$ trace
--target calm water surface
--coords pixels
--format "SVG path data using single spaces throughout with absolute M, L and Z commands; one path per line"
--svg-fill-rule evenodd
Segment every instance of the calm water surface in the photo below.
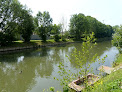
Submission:
M 63 46 L 51 47 L 42 48 L 35 50 L 22 51 L 20 52 L 5 54 L 0 55 L 0 63 L 1 61 L 0 68 L 0 92 L 42 92 L 43 89 L 47 89 L 52 86 L 55 87 L 56 90 L 62 91 L 62 87 L 61 87 L 59 82 L 58 81 L 53 79 L 54 77 L 61 78 L 58 74 L 59 69 L 58 68 L 59 62 L 63 62 L 66 66 L 69 69 L 73 72 L 75 72 L 78 70 L 74 67 L 76 67 L 76 64 L 72 61 L 73 62 L 69 62 L 68 58 L 65 56 L 69 56 L 69 58 L 73 60 L 72 56 L 71 58 L 71 53 L 73 52 L 74 48 L 77 48 L 80 52 L 81 48 L 81 43 L 75 43 L 67 45 Z M 117 54 L 118 54 L 118 49 L 117 51 L 116 47 L 112 47 L 110 40 L 105 42 L 100 42 L 91 52 L 91 56 L 97 53 L 101 58 L 106 56 L 107 54 L 104 65 L 111 66 L 115 59 Z M 93 67 L 93 71 L 96 75 L 97 74 L 100 72 L 96 69 L 100 66 L 99 62 L 96 62 L 91 64 L 91 67 Z

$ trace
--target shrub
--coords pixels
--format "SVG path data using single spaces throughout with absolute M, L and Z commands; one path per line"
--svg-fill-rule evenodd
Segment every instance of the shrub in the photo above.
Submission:
M 58 42 L 60 38 L 59 35 L 55 35 L 54 38 L 55 41 Z

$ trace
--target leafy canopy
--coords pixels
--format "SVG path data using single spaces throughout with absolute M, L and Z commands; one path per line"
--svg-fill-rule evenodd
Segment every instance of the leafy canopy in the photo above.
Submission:
M 50 16 L 49 12 L 44 11 L 43 13 L 39 12 L 38 13 L 35 19 L 35 23 L 37 27 L 38 32 L 37 32 L 43 41 L 45 42 L 47 38 L 50 34 L 52 22 L 53 21 L 51 17 Z

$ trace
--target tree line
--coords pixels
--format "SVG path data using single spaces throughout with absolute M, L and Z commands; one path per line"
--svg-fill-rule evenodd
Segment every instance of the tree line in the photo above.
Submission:
M 0 0 L 0 46 L 5 46 L 10 44 L 14 41 L 19 39 L 20 35 L 22 36 L 24 42 L 29 42 L 33 33 L 39 35 L 42 40 L 43 41 L 45 42 L 49 37 L 53 36 L 53 37 L 55 41 L 59 41 L 59 40 L 61 37 L 64 42 L 65 40 L 65 38 L 69 37 L 73 38 L 72 37 L 77 40 L 81 39 L 81 36 L 82 38 L 84 34 L 89 34 L 94 31 L 96 39 L 97 38 L 106 37 L 111 37 L 113 32 L 113 30 L 111 26 L 110 25 L 106 25 L 100 22 L 96 19 L 90 16 L 85 16 L 85 15 L 80 13 L 78 14 L 74 14 L 70 19 L 70 21 L 69 30 L 64 32 L 62 31 L 63 29 L 63 25 L 65 25 L 61 23 L 59 24 L 53 24 L 53 20 L 50 15 L 48 11 L 41 12 L 39 11 L 36 16 L 34 16 L 33 18 L 31 9 L 28 9 L 27 6 L 23 6 L 18 0 Z M 65 33 L 65 37 L 64 35 Z
M 112 26 L 108 25 L 106 25 L 102 23 L 95 18 L 90 16 L 85 16 L 84 14 L 80 13 L 78 14 L 71 15 L 73 16 L 70 18 L 70 32 L 71 36 L 75 37 L 77 40 L 81 38 L 82 37 L 84 37 L 84 34 L 89 34 L 93 32 L 95 33 L 95 37 L 97 38 L 110 37 L 111 37 L 113 32 L 114 32 Z
M 0 0 L 0 22 L 1 20 L 0 25 L 0 45 L 2 46 L 9 45 L 7 44 L 12 43 L 12 41 L 16 40 L 17 36 L 21 35 L 26 43 L 27 42 L 30 40 L 31 33 L 32 35 L 32 30 L 34 30 L 33 19 L 32 15 L 31 14 L 31 10 L 29 9 L 27 9 L 27 7 L 22 5 L 16 0 Z

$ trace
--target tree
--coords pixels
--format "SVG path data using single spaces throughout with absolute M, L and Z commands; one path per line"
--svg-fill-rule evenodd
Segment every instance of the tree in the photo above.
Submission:
M 85 83 L 85 87 L 88 87 L 87 82 L 87 74 L 90 72 L 89 67 L 90 69 L 90 64 L 96 61 L 97 55 L 96 53 L 93 57 L 90 57 L 90 52 L 92 49 L 96 44 L 97 43 L 92 43 L 95 41 L 94 34 L 94 33 L 90 34 L 89 36 L 85 36 L 84 40 L 83 38 L 84 42 L 82 44 L 82 48 L 81 46 L 82 51 L 81 52 L 76 49 L 74 51 L 72 54 L 72 56 L 74 59 L 75 60 L 70 60 L 70 62 L 75 62 L 79 71 L 77 72 L 79 73 L 73 73 L 65 67 L 65 65 L 61 62 L 60 61 L 59 68 L 60 69 L 59 74 L 61 76 L 63 76 L 63 80 L 62 78 L 60 81 L 64 88 L 66 88 L 67 91 L 68 87 L 68 83 L 74 79 L 76 77 L 84 76 L 83 77 L 85 78 L 85 82 L 83 83 Z
M 53 21 L 51 17 L 50 16 L 49 12 L 44 11 L 43 13 L 39 12 L 38 13 L 35 19 L 36 24 L 35 22 L 35 24 L 38 26 L 37 30 L 38 28 L 38 33 L 42 40 L 45 42 L 47 38 L 50 34 L 52 22 Z
M 32 31 L 34 28 L 33 23 L 33 19 L 30 13 L 30 10 L 27 10 L 25 6 L 21 5 L 18 1 L 19 0 L 1 0 L 0 3 L 0 17 L 1 15 L 0 20 L 1 20 L 0 25 L 1 33 L 2 31 L 1 35 L 3 35 L 4 44 L 3 42 L 4 46 L 6 42 L 6 44 L 9 43 L 10 43 L 15 40 L 16 35 L 21 34 L 24 40 L 24 42 L 28 42 L 30 41 L 30 37 L 32 33 Z M 1 41 L 1 45 L 2 43 L 3 41 Z M 0 39 L 2 40 L 2 38 Z
M 88 34 L 92 32 L 94 32 L 96 36 L 97 29 L 96 31 L 97 25 L 97 20 L 94 18 L 90 16 L 86 16 L 88 23 L 88 28 L 87 26 L 88 30 L 87 28 L 88 33 L 87 31 Z
M 70 34 L 75 36 L 76 40 L 80 40 L 82 35 L 85 31 L 86 29 L 87 21 L 85 17 L 85 15 L 80 13 L 81 14 L 75 14 L 71 17 L 70 22 Z
M 15 11 L 22 6 L 20 4 L 18 1 L 19 0 L 0 0 L 0 30 L 2 37 L 0 37 L 0 40 L 1 46 L 4 45 L 8 45 L 8 43 L 11 43 L 14 39 L 15 41 L 16 30 L 17 26 L 15 25 L 17 25 L 18 17 L 18 13 Z M 4 41 L 5 42 L 2 41 L 3 39 Z
M 77 40 L 81 38 L 82 37 L 83 37 L 84 32 L 85 34 L 89 34 L 93 32 L 95 33 L 95 37 L 97 38 L 112 37 L 112 33 L 114 32 L 111 26 L 110 25 L 106 25 L 102 23 L 96 19 L 90 16 L 86 16 L 82 14 L 75 14 L 71 17 L 70 22 L 70 32 L 71 36 L 75 37 L 76 40 L 77 38 Z
M 115 25 L 114 27 L 113 25 L 113 31 L 115 31 L 115 32 L 119 29 L 119 25 Z
M 65 31 L 64 33 L 64 37 L 67 38 L 69 38 L 70 34 L 69 31 Z
M 25 6 L 24 8 L 20 10 L 20 13 L 19 17 L 20 17 L 18 25 L 19 31 L 24 40 L 24 42 L 29 42 L 30 40 L 31 34 L 32 36 L 32 31 L 34 30 L 34 26 L 33 19 L 32 15 L 30 14 L 30 10 L 27 10 Z
M 122 26 L 121 24 L 119 28 L 117 27 L 115 31 L 115 33 L 114 33 L 112 38 L 113 38 L 112 42 L 114 46 L 115 45 L 117 47 L 118 47 L 120 53 L 122 53 L 121 46 L 122 48 Z
M 52 27 L 51 34 L 55 35 L 54 36 L 54 39 L 57 43 L 59 41 L 60 37 L 59 36 L 61 28 L 61 26 L 59 25 L 54 24 Z
M 63 17 L 62 16 L 60 24 L 61 28 L 61 38 L 63 42 L 65 40 L 64 33 L 67 29 L 67 22 L 65 18 Z
M 85 37 L 84 39 L 83 37 L 84 42 L 82 44 L 82 52 L 80 52 L 75 49 L 74 53 L 73 54 L 74 58 L 75 56 L 75 61 L 79 68 L 82 68 L 79 70 L 82 70 L 78 73 L 81 74 L 85 77 L 86 77 L 89 71 L 88 70 L 89 66 L 90 68 L 90 64 L 91 62 L 95 62 L 95 61 L 97 54 L 95 54 L 91 59 L 90 54 L 90 50 L 97 44 L 92 42 L 95 42 L 94 33 L 93 33 L 91 34 L 90 35 Z M 83 67 L 84 66 L 86 67 Z

